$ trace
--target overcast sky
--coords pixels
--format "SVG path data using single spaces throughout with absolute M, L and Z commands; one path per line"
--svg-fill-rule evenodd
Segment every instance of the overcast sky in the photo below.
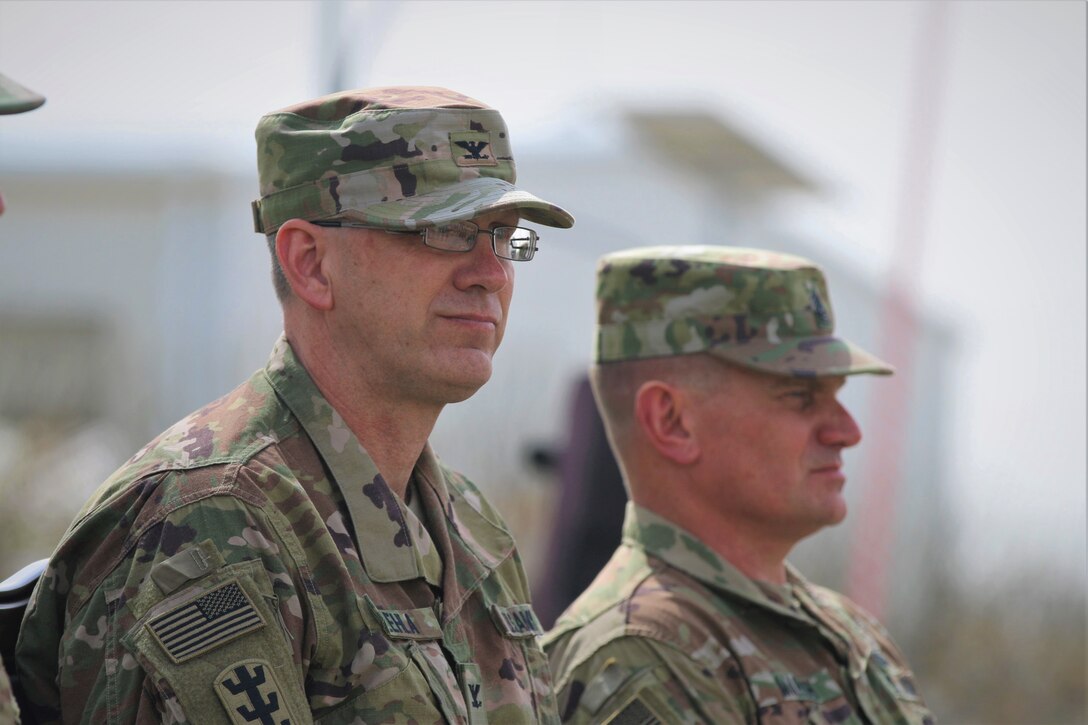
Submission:
M 252 130 L 259 115 L 328 90 L 332 27 L 346 37 L 342 79 L 351 86 L 409 83 L 450 86 L 502 109 L 518 145 L 534 144 L 606 99 L 652 106 L 703 103 L 741 125 L 822 185 L 829 246 L 872 274 L 887 275 L 896 240 L 912 217 L 903 211 L 910 198 L 923 209 L 904 266 L 925 309 L 956 331 L 949 482 L 972 570 L 979 576 L 1000 569 L 1007 555 L 1085 579 L 1085 248 L 1085 4 L 1080 2 L 962 2 L 949 4 L 936 27 L 926 31 L 927 4 L 884 2 L 448 2 L 367 3 L 225 2 L 6 2 L 0 3 L 0 71 L 49 97 L 45 108 L 5 120 L 0 133 L 0 166 L 89 164 L 107 156 L 128 165 L 146 163 L 150 152 L 164 163 L 198 163 L 252 173 Z M 908 161 L 926 149 L 925 137 L 911 137 L 913 101 L 920 97 L 931 105 L 921 127 L 932 132 L 933 164 L 927 194 L 911 198 L 903 185 Z M 921 72 L 929 80 L 920 94 L 911 83 Z M 578 215 L 578 200 L 563 201 Z

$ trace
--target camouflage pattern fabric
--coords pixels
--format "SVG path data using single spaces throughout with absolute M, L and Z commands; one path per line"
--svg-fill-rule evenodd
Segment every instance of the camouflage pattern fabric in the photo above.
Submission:
M 789 584 L 780 588 L 750 580 L 691 535 L 657 515 L 629 503 L 621 546 L 591 586 L 564 614 L 543 642 L 552 664 L 562 721 L 578 723 L 881 723 L 933 723 L 932 716 L 915 689 L 913 676 L 900 652 L 881 625 L 843 596 L 809 583 L 788 567 Z
M 438 87 L 390 87 L 347 91 L 325 96 L 263 116 L 256 131 L 261 199 L 253 203 L 255 231 L 270 235 L 287 219 L 322 220 L 347 220 L 393 230 L 413 230 L 473 218 L 487 212 L 517 208 L 525 220 L 568 229 L 574 218 L 563 209 L 516 187 L 516 169 L 506 125 L 498 111 L 459 93 Z
M 833 313 L 824 274 L 814 263 L 798 256 L 755 249 L 707 246 L 663 246 L 637 248 L 603 256 L 598 264 L 598 319 L 595 362 L 602 363 L 705 352 L 750 368 L 781 375 L 804 376 L 894 372 L 892 367 L 850 342 L 835 336 Z
M 530 606 L 528 586 L 511 533 L 471 482 L 441 465 L 427 447 L 412 473 L 420 518 L 384 482 L 369 456 L 281 338 L 266 367 L 230 394 L 187 417 L 154 440 L 111 477 L 86 506 L 56 550 L 23 622 L 16 657 L 35 719 L 45 722 L 292 723 L 510 723 L 558 721 L 547 662 L 536 640 L 540 627 Z
M 19 711 L 14 695 L 9 678 L 3 666 L 0 666 L 0 725 L 16 725 L 20 722 Z

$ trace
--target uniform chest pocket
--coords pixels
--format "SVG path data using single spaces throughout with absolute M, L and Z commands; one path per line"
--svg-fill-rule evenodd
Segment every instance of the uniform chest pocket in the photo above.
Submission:
M 543 629 L 530 604 L 519 604 L 511 606 L 492 604 L 489 609 L 495 625 L 522 659 L 523 665 L 519 666 L 513 658 L 506 660 L 500 674 L 512 697 L 504 697 L 504 701 L 520 703 L 522 716 L 531 712 L 536 721 L 546 723 L 559 723 L 559 716 L 548 661 L 539 644 L 538 638 L 543 634 Z
M 456 678 L 436 642 L 414 642 L 394 646 L 404 667 L 393 673 L 391 678 L 373 687 L 358 687 L 345 701 L 314 719 L 322 725 L 345 725 L 358 722 L 404 725 L 419 723 L 472 723 Z
M 448 660 L 442 647 L 442 630 L 433 611 L 429 609 L 396 610 L 379 608 L 367 597 L 365 603 L 381 631 L 366 637 L 367 642 L 356 656 L 351 668 L 372 673 L 365 681 L 355 681 L 356 688 L 345 700 L 330 710 L 321 714 L 317 721 L 323 725 L 360 722 L 401 723 L 429 723 L 433 722 L 470 723 L 487 722 L 473 715 L 483 713 L 478 672 L 473 665 L 454 665 Z

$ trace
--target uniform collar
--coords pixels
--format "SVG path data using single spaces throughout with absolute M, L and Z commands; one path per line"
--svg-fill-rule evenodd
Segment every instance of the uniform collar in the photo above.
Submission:
M 441 559 L 426 527 L 386 483 L 365 448 L 322 394 L 294 353 L 285 336 L 280 335 L 264 371 L 268 381 L 299 421 L 320 454 L 345 500 L 354 530 L 362 562 L 369 577 L 378 583 L 424 578 L 437 587 L 441 584 Z M 437 466 L 428 446 L 416 466 L 429 468 Z
M 422 578 L 443 590 L 448 608 L 457 608 L 464 597 L 514 550 L 514 540 L 497 515 L 468 481 L 442 466 L 427 443 L 412 472 L 426 522 L 420 520 L 382 478 L 369 454 L 329 402 L 325 399 L 293 351 L 285 336 L 279 337 L 264 371 L 271 386 L 295 415 L 320 454 L 345 499 L 367 575 L 376 582 L 391 582 Z
M 515 552 L 514 539 L 497 514 L 483 498 L 473 484 L 459 474 L 439 464 L 428 446 L 415 471 L 417 487 L 430 522 L 442 516 L 442 526 L 432 528 L 431 532 L 447 565 L 442 587 L 444 621 L 455 616 L 468 598 L 488 576 Z
M 626 542 L 640 548 L 674 568 L 680 570 L 713 588 L 726 591 L 760 606 L 794 618 L 808 619 L 788 603 L 789 593 L 790 587 L 807 589 L 808 583 L 791 565 L 786 565 L 788 583 L 786 587 L 761 586 L 719 555 L 693 534 L 656 513 L 628 501 L 623 528 L 623 537 Z
M 852 624 L 852 617 L 845 613 L 839 614 L 843 607 L 838 597 L 819 587 L 813 585 L 787 562 L 785 566 L 787 582 L 784 586 L 755 582 L 717 554 L 689 532 L 651 511 L 628 502 L 624 525 L 624 541 L 630 545 L 637 546 L 674 568 L 682 571 L 712 588 L 746 600 L 755 605 L 815 628 L 843 655 L 849 658 L 851 677 L 861 677 L 871 652 L 879 646 L 865 628 Z

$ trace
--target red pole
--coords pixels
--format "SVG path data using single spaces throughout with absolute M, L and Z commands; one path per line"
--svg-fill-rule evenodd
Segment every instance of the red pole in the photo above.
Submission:
M 850 552 L 847 593 L 879 619 L 885 614 L 888 591 L 888 577 L 894 545 L 896 504 L 905 466 L 906 441 L 909 428 L 914 355 L 918 336 L 918 321 L 915 303 L 932 200 L 932 172 L 946 67 L 948 7 L 944 1 L 927 3 L 922 9 L 904 150 L 903 170 L 886 293 L 878 303 L 876 353 L 896 366 L 897 374 L 873 388 L 863 464 L 862 493 Z

